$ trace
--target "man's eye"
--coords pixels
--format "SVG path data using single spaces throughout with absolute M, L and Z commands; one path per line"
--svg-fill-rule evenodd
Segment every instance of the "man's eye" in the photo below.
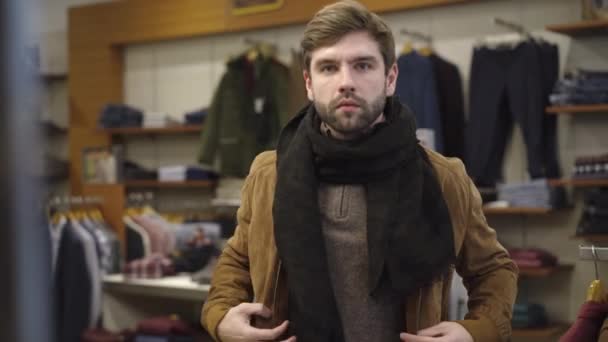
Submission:
M 372 68 L 372 65 L 369 63 L 358 63 L 354 66 L 359 70 L 364 71 L 366 71 Z
M 324 73 L 328 73 L 335 72 L 337 70 L 336 66 L 332 65 L 325 65 L 320 67 L 320 72 Z

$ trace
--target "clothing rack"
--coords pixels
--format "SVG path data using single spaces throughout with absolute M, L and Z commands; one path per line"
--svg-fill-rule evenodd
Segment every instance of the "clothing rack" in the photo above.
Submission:
M 510 21 L 498 17 L 494 17 L 493 22 L 495 25 L 502 26 L 520 34 L 524 36 L 529 37 L 531 36 L 530 32 L 526 29 L 525 29 L 523 25 Z
M 433 40 L 431 35 L 422 33 L 418 31 L 402 28 L 399 32 L 403 35 L 409 36 L 415 39 L 426 42 L 430 44 Z
M 74 207 L 80 207 L 97 206 L 103 203 L 103 198 L 96 196 L 56 196 L 49 199 L 48 206 L 51 208 L 67 210 Z

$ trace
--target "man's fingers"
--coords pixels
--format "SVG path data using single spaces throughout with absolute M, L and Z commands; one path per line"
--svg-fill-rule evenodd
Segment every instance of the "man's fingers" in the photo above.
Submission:
M 271 310 L 260 303 L 241 303 L 236 307 L 239 311 L 240 312 L 249 315 L 256 315 L 261 316 L 265 318 L 269 318 L 272 314 Z
M 436 337 L 445 335 L 448 331 L 448 327 L 440 323 L 431 327 L 422 330 L 417 333 L 418 336 L 421 336 Z
M 406 333 L 401 333 L 399 337 L 400 337 L 401 341 L 408 342 L 436 342 L 439 340 L 438 339 L 434 337 L 422 336 L 414 335 Z
M 282 341 L 283 342 L 296 342 L 297 340 L 295 336 L 293 336 L 291 337 L 286 340 Z
M 245 329 L 245 335 L 254 340 L 262 341 L 267 340 L 276 340 L 280 336 L 285 333 L 289 322 L 285 320 L 282 324 L 272 329 L 261 329 L 255 328 L 250 326 Z

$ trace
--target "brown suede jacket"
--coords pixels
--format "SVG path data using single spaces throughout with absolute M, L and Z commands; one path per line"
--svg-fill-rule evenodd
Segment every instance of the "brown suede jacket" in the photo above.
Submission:
M 208 296 L 202 310 L 201 323 L 218 342 L 217 327 L 229 309 L 243 302 L 262 303 L 273 311 L 273 316 L 269 320 L 254 319 L 253 325 L 263 328 L 272 328 L 287 319 L 287 304 L 288 295 L 285 272 L 282 268 L 274 240 L 272 210 L 276 179 L 276 152 L 261 153 L 254 161 L 242 191 L 242 203 L 237 213 L 238 225 L 233 236 L 228 242 L 217 264 Z M 488 226 L 482 210 L 482 203 L 479 193 L 467 174 L 461 160 L 446 158 L 432 151 L 427 151 L 437 174 L 452 220 L 457 261 L 453 268 L 462 276 L 469 295 L 468 313 L 463 321 L 456 321 L 464 326 L 477 342 L 507 341 L 510 337 L 512 308 L 516 295 L 518 270 L 506 251 L 497 240 L 495 231 Z M 403 330 L 412 333 L 447 320 L 447 307 L 452 273 L 408 296 L 404 304 L 406 311 Z

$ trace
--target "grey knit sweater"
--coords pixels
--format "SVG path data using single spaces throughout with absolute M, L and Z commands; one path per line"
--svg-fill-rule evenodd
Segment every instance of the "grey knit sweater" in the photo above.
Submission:
M 401 303 L 391 292 L 388 288 L 379 290 L 377 295 L 371 297 L 368 281 L 367 216 L 366 195 L 364 185 L 339 185 L 321 184 L 318 193 L 318 197 L 322 221 L 322 226 L 328 261 L 330 276 L 344 332 L 345 342 L 388 342 L 399 341 L 399 334 L 404 323 Z

